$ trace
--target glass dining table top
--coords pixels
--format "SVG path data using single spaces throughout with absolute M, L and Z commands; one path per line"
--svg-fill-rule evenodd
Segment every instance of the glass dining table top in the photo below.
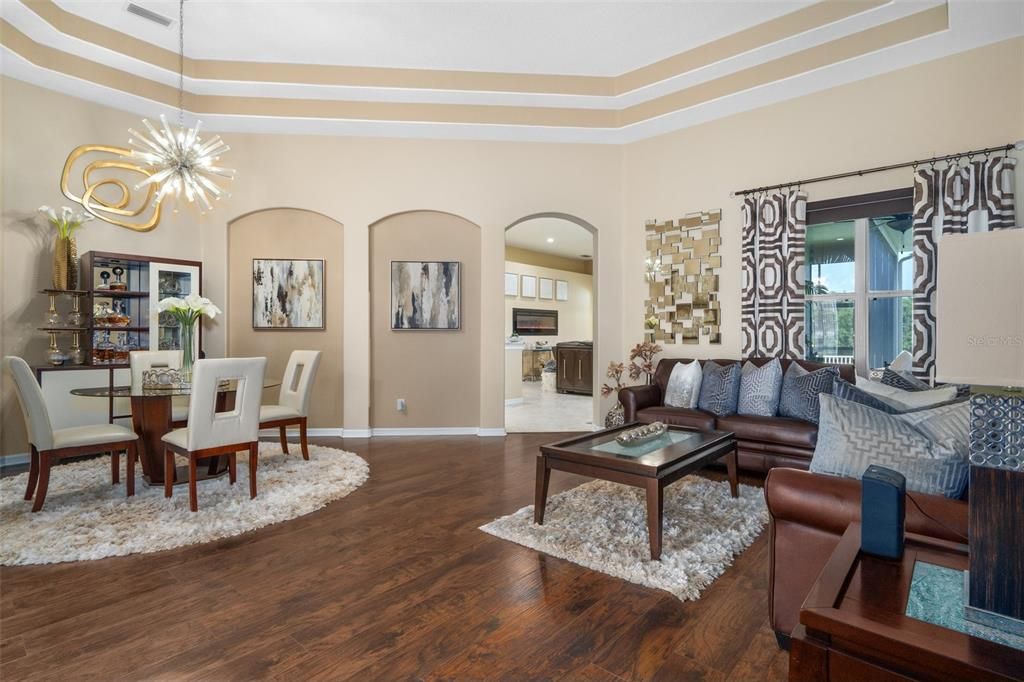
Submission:
M 127 398 L 138 397 L 149 398 L 183 396 L 191 395 L 192 385 L 170 387 L 152 388 L 133 387 L 128 385 L 120 386 L 89 387 L 71 389 L 70 394 L 78 396 L 108 398 Z M 227 392 L 236 390 L 238 382 L 233 380 L 221 382 L 218 391 Z M 264 389 L 277 387 L 281 385 L 281 380 L 268 380 L 263 383 Z

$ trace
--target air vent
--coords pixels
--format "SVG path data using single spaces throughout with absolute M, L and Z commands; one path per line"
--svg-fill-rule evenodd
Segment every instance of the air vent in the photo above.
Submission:
M 170 26 L 174 23 L 172 19 L 141 6 L 133 2 L 128 2 L 125 9 L 129 13 L 160 25 L 166 28 Z
M 589 254 L 581 254 L 579 257 L 585 260 L 590 259 L 593 257 Z

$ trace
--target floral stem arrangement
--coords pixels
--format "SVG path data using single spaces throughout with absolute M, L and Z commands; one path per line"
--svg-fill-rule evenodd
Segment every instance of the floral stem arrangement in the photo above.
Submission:
M 661 346 L 652 342 L 645 342 L 635 345 L 630 353 L 629 377 L 634 380 L 638 380 L 645 375 L 647 385 L 652 383 L 655 370 L 654 361 L 654 357 L 663 350 Z
M 77 256 L 77 245 L 74 238 L 75 231 L 81 228 L 84 223 L 93 220 L 95 216 L 83 211 L 76 211 L 69 207 L 63 206 L 58 210 L 45 205 L 39 207 L 38 212 L 46 216 L 49 222 L 57 230 L 57 236 L 54 243 L 54 268 L 52 284 L 54 288 L 60 290 L 77 289 L 78 283 Z
M 222 311 L 207 298 L 195 294 L 191 294 L 184 298 L 168 297 L 160 300 L 157 307 L 158 311 L 167 313 L 180 323 L 182 359 L 181 374 L 184 382 L 190 383 L 194 356 L 194 330 L 197 321 L 204 315 L 212 319 Z
M 625 371 L 625 367 L 624 363 L 614 361 L 609 363 L 606 373 L 606 377 L 614 382 L 614 386 L 607 383 L 602 384 L 601 389 L 601 397 L 608 397 L 614 393 L 616 394 L 624 385 L 621 380 Z

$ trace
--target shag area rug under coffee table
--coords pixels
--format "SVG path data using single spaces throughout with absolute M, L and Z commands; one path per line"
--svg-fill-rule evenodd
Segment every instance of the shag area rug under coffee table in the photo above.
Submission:
M 634 583 L 670 592 L 681 600 L 693 600 L 731 565 L 733 558 L 753 543 L 769 519 L 761 488 L 739 485 L 739 498 L 731 498 L 728 482 L 716 482 L 697 476 L 688 476 L 665 489 L 662 554 L 659 561 L 651 561 L 646 518 L 645 492 L 638 488 L 605 481 L 592 481 L 549 498 L 543 526 L 534 524 L 532 505 L 480 527 L 484 532 Z
M 124 457 L 120 485 L 110 484 L 110 458 L 104 457 L 53 467 L 48 494 L 42 511 L 30 513 L 31 502 L 23 500 L 28 473 L 0 479 L 0 565 L 45 564 L 153 552 L 225 538 L 308 514 L 351 493 L 368 479 L 369 465 L 356 454 L 328 447 L 309 445 L 310 461 L 303 460 L 296 445 L 286 457 L 277 444 L 261 443 L 257 477 L 258 497 L 249 499 L 247 456 L 238 455 L 237 483 L 231 487 L 226 476 L 197 483 L 199 512 L 190 512 L 187 486 L 177 485 L 171 500 L 163 497 L 163 487 L 146 487 L 139 477 L 134 498 L 125 498 Z

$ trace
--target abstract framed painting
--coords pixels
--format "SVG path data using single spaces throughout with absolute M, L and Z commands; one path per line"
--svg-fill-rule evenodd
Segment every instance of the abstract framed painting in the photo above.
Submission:
M 461 328 L 461 263 L 456 261 L 391 261 L 391 329 L 395 331 L 419 330 L 457 331 Z
M 253 259 L 253 330 L 325 330 L 324 304 L 325 294 L 324 279 L 325 261 L 321 259 Z

